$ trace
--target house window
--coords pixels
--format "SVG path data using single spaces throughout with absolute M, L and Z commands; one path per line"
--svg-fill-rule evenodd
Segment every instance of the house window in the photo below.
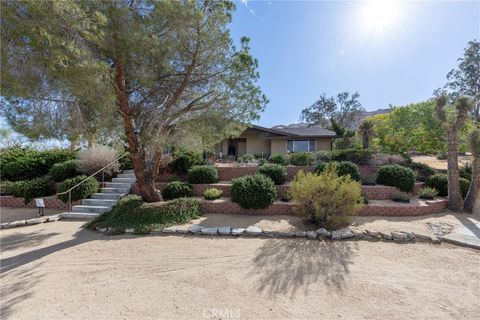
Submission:
M 287 151 L 290 152 L 314 152 L 315 150 L 315 140 L 287 140 Z

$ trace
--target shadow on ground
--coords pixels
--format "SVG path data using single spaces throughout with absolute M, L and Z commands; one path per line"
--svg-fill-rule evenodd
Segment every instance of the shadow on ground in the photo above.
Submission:
M 283 239 L 270 239 L 257 250 L 250 275 L 257 278 L 257 290 L 269 294 L 285 294 L 295 296 L 299 288 L 303 288 L 306 294 L 311 286 L 322 280 L 328 287 L 334 287 L 341 290 L 344 284 L 346 276 L 349 272 L 349 267 L 353 262 L 355 252 L 358 248 L 358 244 L 354 242 L 328 242 L 294 239 L 289 240 Z

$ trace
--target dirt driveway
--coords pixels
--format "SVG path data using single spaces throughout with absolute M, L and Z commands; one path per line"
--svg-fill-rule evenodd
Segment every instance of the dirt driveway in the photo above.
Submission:
M 446 245 L 345 242 L 328 243 L 307 240 L 169 236 L 105 236 L 81 230 L 79 222 L 56 222 L 1 231 L 1 319 L 297 319 L 477 319 L 480 312 L 480 255 L 478 251 Z

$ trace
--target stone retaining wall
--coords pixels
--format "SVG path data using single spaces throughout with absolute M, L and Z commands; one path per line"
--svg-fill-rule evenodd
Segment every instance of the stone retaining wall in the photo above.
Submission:
M 383 205 L 379 204 L 367 204 L 358 215 L 363 216 L 415 216 L 431 214 L 437 213 L 442 211 L 447 208 L 448 202 L 446 199 L 435 199 L 437 200 L 427 201 L 422 205 L 419 205 L 394 203 L 394 202 Z
M 271 205 L 265 209 L 245 209 L 241 207 L 236 203 L 232 202 L 229 198 L 223 198 L 215 200 L 210 201 L 205 199 L 200 200 L 202 205 L 202 213 L 222 213 L 233 214 L 256 215 L 294 215 L 294 205 L 291 203 L 278 201 Z
M 9 196 L 0 196 L 0 206 L 4 207 L 19 208 L 36 208 L 35 202 L 36 201 L 32 200 L 26 204 L 24 198 Z M 67 204 L 63 202 L 54 196 L 48 197 L 43 197 L 45 206 L 45 208 L 52 209 L 67 209 Z M 72 205 L 80 204 L 80 200 L 72 203 Z

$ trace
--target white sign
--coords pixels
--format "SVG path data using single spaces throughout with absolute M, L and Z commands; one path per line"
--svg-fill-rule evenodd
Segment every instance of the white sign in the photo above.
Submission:
M 43 208 L 45 207 L 44 202 L 44 200 L 42 199 L 35 199 L 36 207 L 39 208 Z

